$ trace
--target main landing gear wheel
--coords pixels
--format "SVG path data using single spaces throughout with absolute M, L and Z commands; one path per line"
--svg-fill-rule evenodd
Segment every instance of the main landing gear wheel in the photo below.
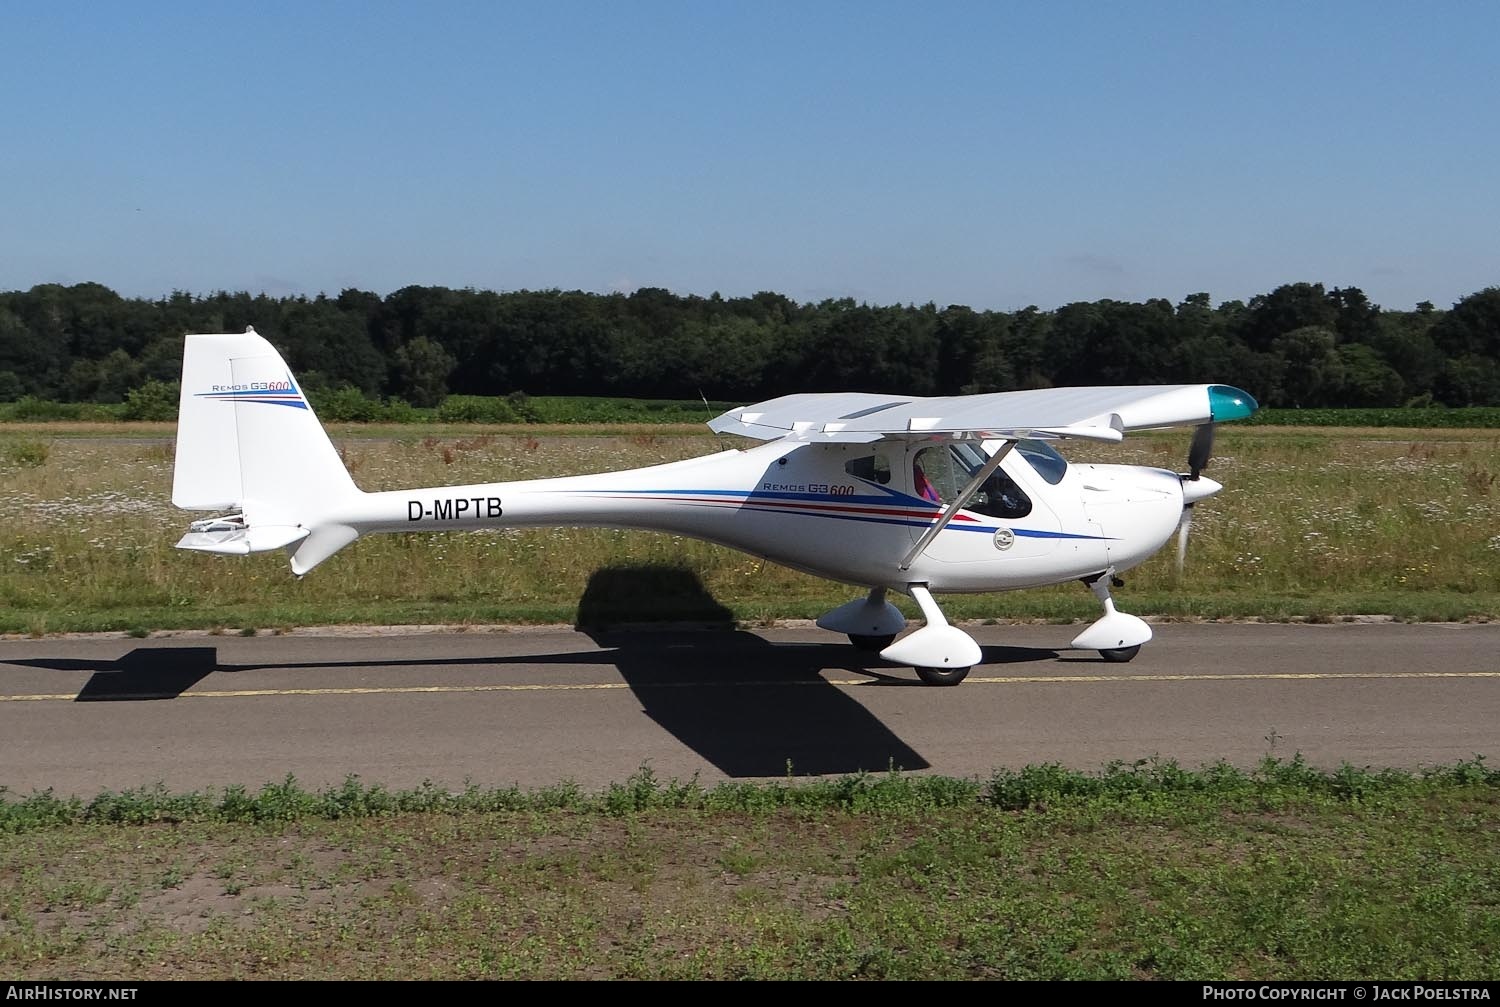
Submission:
M 919 678 L 928 685 L 941 686 L 955 686 L 964 680 L 970 671 L 970 667 L 950 668 L 916 667 L 915 670 Z
M 855 649 L 864 652 L 879 652 L 892 644 L 896 638 L 896 634 L 874 635 L 848 634 L 848 638 Z
M 1130 647 L 1100 650 L 1099 652 L 1104 661 L 1112 663 L 1125 663 L 1130 661 L 1140 652 L 1141 644 Z

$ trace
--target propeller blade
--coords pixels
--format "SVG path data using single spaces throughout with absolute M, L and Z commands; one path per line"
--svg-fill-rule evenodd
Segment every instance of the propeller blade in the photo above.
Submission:
M 1180 576 L 1184 569 L 1189 536 L 1192 520 L 1192 505 L 1186 505 L 1183 510 L 1178 529 L 1177 571 Z
M 1195 429 L 1192 438 L 1188 458 L 1188 464 L 1190 472 L 1189 478 L 1195 481 L 1208 466 L 1211 458 L 1215 431 L 1215 423 L 1199 424 Z

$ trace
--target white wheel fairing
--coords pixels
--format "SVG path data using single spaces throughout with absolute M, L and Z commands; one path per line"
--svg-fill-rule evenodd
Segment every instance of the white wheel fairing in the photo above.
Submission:
M 906 618 L 897 607 L 882 597 L 879 601 L 869 598 L 855 600 L 826 613 L 817 620 L 816 624 L 819 628 L 852 636 L 870 637 L 893 636 L 902 632 L 906 626 Z
M 1115 610 L 1111 610 L 1073 639 L 1070 645 L 1074 649 L 1097 650 L 1110 650 L 1137 647 L 1150 641 L 1153 635 L 1149 625 L 1136 616 Z
M 943 669 L 968 668 L 982 661 L 982 651 L 972 637 L 956 627 L 945 625 L 923 627 L 881 651 L 880 657 L 897 664 Z

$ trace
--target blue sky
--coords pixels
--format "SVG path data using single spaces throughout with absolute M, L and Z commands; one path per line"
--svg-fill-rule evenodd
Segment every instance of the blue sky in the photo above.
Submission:
M 1358 287 L 1389 309 L 1430 299 L 1441 307 L 1500 280 L 1500 6 L 1492 3 L 838 3 L 830 2 L 66 4 L 12 0 L 0 7 L 0 290 L 93 279 L 129 295 L 250 289 L 276 295 L 362 288 L 384 294 L 407 284 L 607 291 L 658 285 L 682 293 L 741 295 L 772 289 L 802 301 L 834 297 L 1006 309 L 1100 298 L 1246 298 L 1292 280 Z

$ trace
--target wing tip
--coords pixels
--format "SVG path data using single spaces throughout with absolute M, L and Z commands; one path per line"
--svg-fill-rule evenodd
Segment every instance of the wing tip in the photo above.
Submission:
M 1212 422 L 1223 422 L 1248 418 L 1256 412 L 1259 406 L 1256 400 L 1245 391 L 1228 385 L 1209 385 L 1208 392 L 1210 418 Z

